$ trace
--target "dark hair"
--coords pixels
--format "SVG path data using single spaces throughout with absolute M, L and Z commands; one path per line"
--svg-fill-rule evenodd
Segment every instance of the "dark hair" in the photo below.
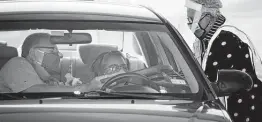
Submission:
M 51 36 L 47 33 L 35 33 L 33 34 L 32 34 L 27 37 L 26 38 L 24 42 L 23 43 L 22 48 L 22 52 L 21 56 L 25 58 L 27 57 L 31 48 L 35 45 L 39 43 L 41 38 L 48 37 L 49 37 Z

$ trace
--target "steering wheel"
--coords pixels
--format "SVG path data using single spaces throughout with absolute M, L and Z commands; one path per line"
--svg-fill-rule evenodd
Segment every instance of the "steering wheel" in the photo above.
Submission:
M 128 82 L 129 83 L 133 83 L 137 85 L 146 86 L 151 88 L 157 91 L 160 91 L 159 85 L 158 85 L 149 79 L 145 76 L 137 73 L 132 72 L 128 72 L 128 73 L 119 74 L 115 76 L 114 76 L 107 81 L 101 88 L 102 91 L 104 91 L 108 88 L 111 88 L 113 83 L 119 84 L 120 83 L 124 83 Z M 128 81 L 124 80 L 122 80 L 120 79 L 127 78 L 130 77 Z M 135 77 L 135 79 L 134 81 L 132 77 Z M 137 80 L 138 79 L 140 80 Z

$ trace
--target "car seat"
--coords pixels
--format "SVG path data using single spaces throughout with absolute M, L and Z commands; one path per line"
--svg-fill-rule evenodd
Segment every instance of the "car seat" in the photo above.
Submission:
M 2 45 L 0 47 L 0 70 L 11 58 L 16 57 L 18 56 L 18 52 L 16 48 L 14 47 Z

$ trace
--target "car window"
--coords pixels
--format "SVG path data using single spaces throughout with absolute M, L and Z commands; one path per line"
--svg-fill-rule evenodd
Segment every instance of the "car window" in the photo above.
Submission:
M 18 78 L 14 74 L 22 74 L 28 72 L 34 72 L 39 75 L 38 71 L 30 58 L 26 57 L 21 57 L 26 50 L 24 44 L 25 41 L 30 35 L 40 33 L 45 33 L 49 35 L 51 39 L 43 41 L 49 41 L 53 39 L 52 37 L 55 36 L 53 32 L 58 32 L 64 35 L 65 33 L 78 34 L 84 33 L 89 34 L 92 38 L 75 38 L 75 40 L 92 40 L 84 43 L 62 44 L 58 44 L 54 45 L 59 49 L 57 53 L 61 53 L 59 65 L 59 69 L 55 72 L 50 70 L 50 67 L 54 68 L 56 66 L 48 64 L 55 61 L 54 57 L 51 56 L 46 53 L 34 55 L 33 56 L 37 57 L 37 61 L 33 60 L 41 67 L 46 70 L 46 73 L 59 81 L 60 85 L 76 86 L 76 85 L 89 84 L 95 78 L 108 74 L 115 76 L 119 76 L 127 74 L 128 78 L 121 78 L 111 81 L 119 84 L 112 83 L 107 88 L 119 92 L 150 93 L 153 91 L 157 91 L 161 93 L 190 94 L 198 94 L 201 88 L 199 84 L 182 55 L 182 52 L 180 52 L 174 42 L 180 40 L 173 40 L 172 36 L 165 26 L 160 24 L 120 23 L 119 27 L 109 28 L 111 23 L 109 22 L 101 22 L 99 26 L 93 25 L 91 29 L 82 22 L 81 30 L 77 24 L 72 21 L 72 25 L 66 25 L 71 29 L 67 31 L 66 27 L 54 29 L 50 28 L 44 29 L 39 29 L 33 26 L 26 29 L 1 30 L 0 33 L 0 40 L 3 40 L 7 42 L 7 46 L 13 47 L 18 49 L 19 57 L 32 64 L 34 71 L 12 72 L 5 76 L 1 74 L 1 72 L 7 72 L 20 67 L 15 67 L 9 66 L 9 61 L 0 72 L 0 76 L 12 81 L 3 81 L 9 89 L 15 91 L 16 87 L 22 87 L 26 90 L 26 85 L 22 86 L 22 81 L 31 81 L 36 79 L 28 79 L 31 77 L 22 77 Z M 77 84 L 72 83 L 68 78 L 70 73 L 70 77 L 76 78 L 81 82 Z M 111 77 L 99 79 L 102 83 L 106 83 Z M 50 84 L 39 76 L 40 82 Z M 48 27 L 56 25 L 51 23 L 45 23 Z M 131 72 L 140 75 L 138 76 L 129 75 Z M 144 82 L 150 83 L 151 85 L 145 85 Z M 147 81 L 145 81 L 142 77 L 146 77 Z M 154 87 L 150 86 L 153 84 L 157 86 Z M 110 57 L 114 57 L 111 62 Z M 13 84 L 9 87 L 9 82 Z M 50 65 L 49 69 L 46 65 Z M 136 89 L 145 89 L 143 90 L 138 90 Z M 31 53 L 27 55 L 31 56 Z

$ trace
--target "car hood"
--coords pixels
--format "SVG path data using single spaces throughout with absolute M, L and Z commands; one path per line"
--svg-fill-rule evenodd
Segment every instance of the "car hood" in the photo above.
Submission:
M 230 121 L 229 117 L 223 109 L 215 102 L 197 102 L 177 100 L 110 100 L 72 100 L 51 99 L 47 100 L 25 100 L 3 101 L 0 102 L 0 116 L 1 120 L 12 121 L 52 121 L 54 120 L 63 122 L 72 121 L 84 121 L 91 120 L 96 122 L 107 121 L 117 122 L 124 121 L 136 122 L 141 121 L 146 121 L 179 122 L 225 122 Z

